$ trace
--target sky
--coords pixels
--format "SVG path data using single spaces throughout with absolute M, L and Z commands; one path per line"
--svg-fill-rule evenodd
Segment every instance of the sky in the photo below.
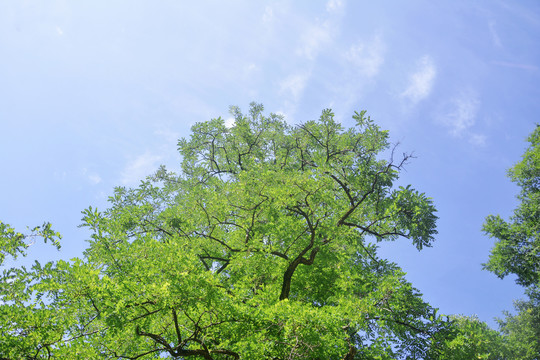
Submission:
M 178 138 L 189 137 L 191 125 L 220 116 L 230 122 L 229 105 L 247 110 L 251 101 L 263 103 L 267 112 L 282 113 L 290 125 L 318 118 L 323 109 L 332 108 L 338 120 L 346 127 L 354 125 L 351 114 L 364 109 L 381 128 L 389 130 L 392 143 L 399 143 L 398 151 L 416 155 L 402 174 L 398 184 L 408 184 L 432 197 L 438 210 L 438 233 L 433 247 L 418 252 L 407 240 L 381 244 L 379 254 L 399 264 L 407 273 L 406 277 L 440 313 L 474 315 L 496 328 L 495 318 L 512 309 L 512 301 L 524 295 L 512 276 L 502 280 L 482 269 L 494 241 L 481 232 L 485 216 L 496 213 L 508 219 L 517 204 L 518 187 L 506 177 L 506 170 L 519 160 L 527 145 L 526 139 L 540 119 L 540 3 L 536 1 L 359 1 L 345 0 L 251 1 L 247 0 L 171 1 L 32 1 L 0 1 L 0 220 L 22 230 L 48 221 L 64 235 L 61 252 L 37 243 L 29 248 L 29 257 L 20 263 L 81 256 L 89 234 L 80 227 L 82 210 L 90 206 L 104 209 L 115 186 L 135 186 L 162 163 L 172 170 L 179 170 Z

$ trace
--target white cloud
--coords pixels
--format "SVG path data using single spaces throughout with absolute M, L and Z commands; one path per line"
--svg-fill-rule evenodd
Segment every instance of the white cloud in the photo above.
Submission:
M 64 33 L 62 29 L 58 26 L 56 26 L 56 30 L 59 36 L 62 36 Z
M 156 155 L 146 152 L 128 163 L 121 173 L 121 183 L 125 185 L 135 185 L 146 178 L 146 176 L 151 175 L 155 171 L 156 171 L 162 158 L 161 156 Z
M 177 132 L 172 131 L 164 127 L 162 127 L 154 131 L 154 134 L 159 136 L 163 138 L 165 142 L 162 142 L 162 145 L 164 145 L 164 150 L 166 150 L 172 146 L 174 148 L 178 141 L 181 137 L 179 133 Z
M 466 90 L 450 100 L 446 105 L 447 110 L 443 112 L 439 119 L 442 124 L 448 128 L 449 132 L 452 136 L 463 138 L 464 137 L 468 139 L 471 144 L 478 145 L 484 145 L 486 141 L 486 136 L 472 131 L 471 130 L 476 123 L 477 119 L 478 111 L 480 107 L 480 101 L 477 94 L 474 91 Z
M 280 93 L 291 96 L 293 101 L 297 101 L 302 95 L 310 76 L 310 73 L 306 72 L 294 74 L 284 79 L 280 84 Z
M 430 56 L 426 55 L 419 60 L 419 69 L 410 76 L 409 85 L 401 94 L 402 97 L 408 99 L 413 105 L 429 96 L 432 90 L 436 75 L 436 68 L 434 63 Z
M 310 60 L 314 59 L 325 45 L 331 42 L 330 26 L 328 22 L 325 22 L 321 25 L 316 25 L 310 26 L 306 29 L 301 37 L 302 47 L 298 50 L 298 54 L 305 57 Z
M 296 123 L 295 115 L 297 108 L 296 110 L 296 105 L 294 105 L 290 103 L 285 102 L 282 106 L 282 108 L 277 111 L 273 111 L 274 114 L 281 116 L 283 120 L 287 123 L 292 125 Z M 301 121 L 305 121 L 304 117 Z
M 247 81 L 248 82 L 252 81 L 256 81 L 260 75 L 261 71 L 259 67 L 254 63 L 248 63 L 242 67 L 242 72 L 241 76 L 243 81 Z
M 360 74 L 368 77 L 372 77 L 378 74 L 381 66 L 384 61 L 384 55 L 385 47 L 379 36 L 378 36 L 368 43 L 364 43 L 360 42 L 350 47 L 345 54 L 345 58 L 353 65 Z
M 314 60 L 321 52 L 334 43 L 334 39 L 337 33 L 339 33 L 341 26 L 341 19 L 343 15 L 344 4 L 343 0 L 327 0 L 326 7 L 327 14 L 322 18 L 316 18 L 314 23 L 311 23 L 305 19 L 299 18 L 294 21 L 300 25 L 300 45 L 297 50 L 296 54 L 309 60 Z
M 326 4 L 326 10 L 329 12 L 335 12 L 341 10 L 344 6 L 344 5 L 342 0 L 329 0 Z
M 224 123 L 227 128 L 231 128 L 235 125 L 235 121 L 234 117 L 230 117 L 226 119 L 225 119 Z
M 274 17 L 274 13 L 272 7 L 270 6 L 266 6 L 265 9 L 262 19 L 262 22 L 265 23 L 270 23 Z
M 82 168 L 81 172 L 84 177 L 94 185 L 101 183 L 102 179 L 97 173 L 91 172 L 86 168 Z
M 95 185 L 101 182 L 102 181 L 101 177 L 97 174 L 89 174 L 88 177 L 89 180 Z
M 486 136 L 481 134 L 470 134 L 469 137 L 469 142 L 474 145 L 480 146 L 484 146 L 486 143 Z

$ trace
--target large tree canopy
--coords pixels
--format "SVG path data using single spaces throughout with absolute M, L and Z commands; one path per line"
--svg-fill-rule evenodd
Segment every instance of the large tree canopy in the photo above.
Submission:
M 12 285 L 0 295 L 2 305 L 1 354 L 6 359 L 90 358 L 129 359 L 173 358 L 230 359 L 357 359 L 436 358 L 452 323 L 442 320 L 405 278 L 399 267 L 377 256 L 377 241 L 408 240 L 419 249 L 431 245 L 435 232 L 435 209 L 430 199 L 410 186 L 395 188 L 393 184 L 409 155 L 396 160 L 389 146 L 387 131 L 381 131 L 363 112 L 354 114 L 355 127 L 347 129 L 334 120 L 332 111 L 325 109 L 319 119 L 296 126 L 287 125 L 279 115 L 264 116 L 262 105 L 252 104 L 248 115 L 232 107 L 235 123 L 228 128 L 221 117 L 193 126 L 191 138 L 178 141 L 183 164 L 180 174 L 169 173 L 163 168 L 135 189 L 117 188 L 110 200 L 110 208 L 102 212 L 91 208 L 84 211 L 83 225 L 92 231 L 84 258 L 41 265 L 17 273 L 4 271 L 3 283 Z M 6 320 L 15 308 L 19 317 Z M 388 149 L 388 162 L 379 158 Z

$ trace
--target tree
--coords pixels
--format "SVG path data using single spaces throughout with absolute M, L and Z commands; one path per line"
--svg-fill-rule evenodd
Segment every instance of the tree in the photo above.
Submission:
M 520 186 L 521 190 L 518 198 L 520 202 L 509 223 L 498 216 L 488 215 L 483 229 L 489 235 L 497 239 L 489 260 L 483 267 L 488 270 L 503 278 L 509 274 L 515 274 L 517 278 L 516 282 L 521 285 L 527 287 L 528 300 L 515 301 L 516 316 L 505 311 L 505 319 L 498 319 L 501 333 L 506 337 L 511 358 L 532 360 L 540 358 L 540 190 L 540 126 L 537 125 L 535 129 L 528 139 L 530 144 L 520 161 L 508 171 L 509 177 Z
M 49 344 L 62 334 L 63 329 L 57 322 L 63 315 L 61 309 L 48 306 L 42 302 L 39 296 L 35 296 L 33 289 L 38 286 L 43 286 L 40 282 L 40 277 L 49 271 L 52 263 L 46 264 L 43 268 L 38 262 L 29 270 L 24 267 L 3 269 L 0 285 L 0 359 L 19 359 L 23 357 L 31 359 L 35 358 L 40 352 L 47 353 Z M 41 238 L 46 242 L 51 242 L 56 248 L 60 248 L 60 234 L 51 229 L 51 223 L 45 223 L 32 229 L 30 234 L 24 234 L 17 232 L 11 226 L 0 221 L 0 266 L 4 265 L 7 255 L 15 259 L 20 255 L 26 256 L 26 250 L 37 238 Z
M 517 275 L 517 283 L 524 286 L 536 285 L 540 287 L 540 126 L 537 125 L 535 129 L 528 139 L 530 145 L 520 161 L 508 171 L 508 176 L 522 188 L 518 197 L 520 203 L 508 223 L 500 217 L 491 215 L 487 217 L 483 229 L 486 234 L 496 239 L 496 243 L 491 252 L 490 259 L 484 266 L 488 270 L 502 278 L 509 274 Z
M 455 334 L 446 341 L 443 349 L 436 358 L 440 360 L 464 360 L 477 359 L 492 360 L 515 359 L 523 359 L 520 357 L 510 357 L 506 339 L 498 332 L 492 329 L 485 323 L 475 317 L 459 316 L 451 316 L 454 322 Z
M 227 128 L 221 118 L 194 125 L 191 138 L 178 141 L 183 171 L 177 175 L 162 168 L 135 189 L 117 188 L 110 198 L 110 208 L 101 212 L 91 207 L 84 211 L 83 225 L 92 232 L 84 258 L 35 266 L 23 276 L 32 278 L 12 290 L 24 295 L 23 300 L 9 305 L 23 311 L 52 311 L 43 331 L 17 319 L 10 326 L 21 334 L 41 331 L 26 348 L 10 352 L 5 358 L 63 358 L 155 359 L 164 357 L 182 359 L 421 359 L 441 351 L 452 330 L 452 322 L 443 320 L 404 277 L 404 273 L 394 264 L 377 256 L 377 242 L 407 239 L 419 249 L 432 245 L 436 219 L 433 201 L 410 186 L 394 188 L 393 184 L 411 155 L 405 154 L 396 162 L 393 149 L 388 162 L 378 158 L 389 146 L 388 133 L 379 129 L 364 112 L 354 114 L 355 127 L 345 130 L 330 110 L 324 110 L 320 118 L 295 127 L 287 125 L 279 115 L 263 116 L 263 106 L 252 103 L 248 116 L 233 106 L 234 126 Z M 9 300 L 3 292 L 0 296 L 2 304 Z
M 540 291 L 536 288 L 529 288 L 527 292 L 529 300 L 518 300 L 514 302 L 515 309 L 518 314 L 514 315 L 509 312 L 504 313 L 505 319 L 498 319 L 501 333 L 506 337 L 510 354 L 513 355 L 509 358 L 527 360 L 534 360 L 540 358 Z

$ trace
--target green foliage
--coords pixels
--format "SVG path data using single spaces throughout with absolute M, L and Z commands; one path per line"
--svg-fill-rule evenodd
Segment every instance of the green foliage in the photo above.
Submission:
M 497 239 L 495 246 L 492 250 L 489 261 L 485 264 L 485 268 L 502 278 L 509 274 L 517 274 L 517 283 L 524 286 L 536 285 L 540 287 L 540 126 L 537 126 L 533 133 L 528 138 L 530 145 L 523 156 L 522 160 L 509 170 L 509 177 L 522 188 L 518 198 L 521 202 L 508 223 L 499 216 L 488 216 L 484 225 L 484 231 L 489 235 Z
M 506 340 L 503 336 L 496 331 L 489 328 L 486 324 L 475 317 L 457 316 L 451 316 L 456 332 L 453 337 L 446 341 L 444 350 L 439 353 L 437 358 L 441 360 L 447 359 L 452 360 L 463 360 L 478 359 L 491 360 L 514 359 L 522 359 L 515 357 L 509 357 Z
M 52 271 L 52 263 L 43 266 L 37 261 L 29 271 L 24 267 L 18 268 L 2 269 L 0 285 L 0 355 L 8 359 L 19 359 L 23 354 L 31 358 L 37 358 L 40 353 L 46 356 L 50 340 L 58 335 L 57 329 L 63 327 L 60 323 L 62 316 L 60 309 L 48 307 L 42 293 L 35 288 L 44 285 Z M 32 228 L 30 234 L 24 234 L 17 232 L 7 224 L 0 222 L 0 266 L 4 264 L 7 255 L 17 258 L 18 255 L 26 255 L 26 250 L 37 238 L 41 238 L 46 242 L 50 241 L 56 248 L 60 248 L 61 235 L 53 230 L 50 223 Z
M 505 311 L 505 318 L 498 320 L 501 332 L 507 339 L 511 355 L 513 356 L 509 357 L 515 359 L 532 360 L 540 358 L 540 292 L 538 288 L 531 288 L 527 290 L 528 300 L 518 300 L 514 302 L 515 309 L 518 314 L 514 315 Z
M 381 131 L 364 112 L 353 114 L 356 126 L 347 130 L 334 120 L 331 110 L 324 110 L 319 120 L 292 127 L 277 115 L 264 116 L 262 105 L 252 104 L 248 116 L 232 107 L 236 125 L 228 129 L 221 118 L 194 125 L 191 138 L 178 141 L 183 161 L 180 175 L 161 169 L 135 189 L 117 188 L 110 200 L 110 207 L 104 211 L 89 208 L 83 212 L 83 223 L 92 233 L 84 258 L 33 267 L 30 271 L 18 270 L 10 295 L 0 295 L 4 311 L 14 311 L 10 329 L 2 332 L 2 355 L 9 358 L 66 358 L 148 359 L 167 358 L 240 359 L 421 359 L 443 350 L 453 330 L 453 323 L 443 320 L 404 277 L 399 267 L 377 256 L 377 242 L 406 239 L 419 249 L 432 244 L 435 231 L 435 209 L 430 198 L 410 187 L 392 187 L 409 155 L 398 161 L 383 161 L 377 156 L 389 147 L 387 131 Z M 25 339 L 15 347 L 16 337 Z
M 60 249 L 60 244 L 61 234 L 51 229 L 51 224 L 46 222 L 41 226 L 37 226 L 31 229 L 31 233 L 26 235 L 15 231 L 11 226 L 0 221 L 0 265 L 3 265 L 7 254 L 16 259 L 18 255 L 26 255 L 25 251 L 32 243 L 25 242 L 25 240 L 30 239 L 34 240 L 34 239 L 39 237 L 43 239 L 46 244 L 49 240 L 57 249 Z
M 520 161 L 508 171 L 509 177 L 520 186 L 521 190 L 518 198 L 520 203 L 508 223 L 499 216 L 488 216 L 484 225 L 484 232 L 498 240 L 492 250 L 488 263 L 483 265 L 486 269 L 493 272 L 502 278 L 509 274 L 517 275 L 516 283 L 527 287 L 528 300 L 519 300 L 515 302 L 516 316 L 505 311 L 505 319 L 499 321 L 500 329 L 508 344 L 509 358 L 522 359 L 540 359 L 540 297 L 539 293 L 540 283 L 540 126 L 537 125 L 535 129 L 528 139 L 530 144 Z

